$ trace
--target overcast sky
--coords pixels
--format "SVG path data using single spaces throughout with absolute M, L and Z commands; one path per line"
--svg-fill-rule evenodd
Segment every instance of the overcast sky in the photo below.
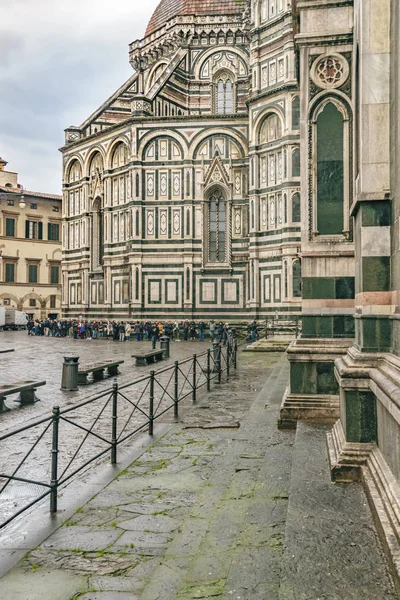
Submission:
M 130 42 L 143 37 L 145 28 L 159 0 L 0 0 L 0 156 L 9 162 L 7 169 L 19 173 L 19 182 L 28 190 L 61 194 L 61 155 L 57 149 L 64 144 L 64 129 L 71 125 L 79 125 L 115 91 L 132 73 L 128 57 L 128 46 Z

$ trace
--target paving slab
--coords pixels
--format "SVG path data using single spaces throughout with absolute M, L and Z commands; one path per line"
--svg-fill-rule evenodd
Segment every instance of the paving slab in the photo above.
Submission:
M 300 422 L 297 427 L 285 538 L 285 548 L 279 600 L 379 600 L 398 600 L 377 536 L 371 513 L 361 484 L 343 485 L 330 482 L 326 442 L 327 426 Z
M 298 437 L 299 445 L 294 450 L 295 434 L 291 431 L 278 431 L 276 423 L 282 396 L 288 380 L 288 362 L 283 354 L 242 354 L 238 377 L 233 377 L 211 400 L 206 394 L 171 427 L 108 485 L 87 502 L 61 527 L 44 541 L 0 581 L 0 598 L 16 600 L 35 600 L 49 597 L 61 600 L 71 600 L 74 596 L 90 600 L 196 600 L 208 598 L 250 600 L 394 600 L 383 557 L 365 506 L 366 501 L 361 488 L 336 488 L 329 482 L 329 471 L 323 462 L 320 441 L 326 432 L 317 430 L 317 440 L 310 439 L 314 434 L 305 429 L 306 438 Z M 363 565 L 373 571 L 357 581 L 362 596 L 353 595 L 359 548 Z M 330 568 L 331 545 L 341 534 L 343 543 L 337 545 L 339 564 Z M 61 596 L 47 594 L 53 589 L 54 573 L 66 584 Z M 231 422 L 240 422 L 240 428 L 226 427 L 220 419 L 226 410 Z M 340 577 L 340 596 L 330 596 L 331 583 Z M 299 577 L 303 556 L 309 557 L 303 574 Z M 36 596 L 25 596 L 34 580 Z M 3 584 L 8 586 L 14 595 L 3 595 Z M 367 548 L 371 549 L 371 560 L 367 555 Z

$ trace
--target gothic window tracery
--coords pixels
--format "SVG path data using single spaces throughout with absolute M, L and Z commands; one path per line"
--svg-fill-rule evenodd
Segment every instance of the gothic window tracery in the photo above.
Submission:
M 343 114 L 333 102 L 328 102 L 318 116 L 316 122 L 317 173 L 316 178 L 317 230 L 320 235 L 342 234 L 345 227 L 344 220 L 345 182 L 345 166 L 344 143 L 345 131 Z
M 208 262 L 213 263 L 223 263 L 227 262 L 227 205 L 226 198 L 220 190 L 216 189 L 209 198 L 208 205 Z
M 234 79 L 232 74 L 228 72 L 222 72 L 217 75 L 214 80 L 214 109 L 217 114 L 230 114 L 234 113 Z

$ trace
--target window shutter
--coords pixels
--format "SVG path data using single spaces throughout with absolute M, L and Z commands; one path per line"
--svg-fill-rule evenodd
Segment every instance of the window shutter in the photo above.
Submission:
M 10 218 L 7 218 L 6 221 L 6 236 L 9 237 L 14 237 L 15 235 L 15 220 Z
M 51 228 L 51 223 L 48 223 L 48 233 L 47 237 L 48 241 L 51 241 L 52 238 L 51 233 L 52 233 Z
M 44 223 L 40 222 L 38 224 L 38 239 L 41 240 L 43 239 L 43 224 Z
M 25 238 L 28 239 L 29 237 L 29 223 L 28 219 L 25 223 Z

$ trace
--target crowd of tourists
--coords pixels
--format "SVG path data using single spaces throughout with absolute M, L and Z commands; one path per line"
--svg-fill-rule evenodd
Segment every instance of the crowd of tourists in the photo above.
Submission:
M 63 338 L 68 337 L 75 339 L 96 339 L 105 338 L 119 342 L 129 341 L 133 339 L 139 342 L 144 341 L 157 341 L 164 335 L 177 342 L 198 340 L 202 342 L 207 338 L 212 342 L 216 339 L 226 345 L 230 327 L 228 323 L 218 322 L 211 320 L 207 323 L 203 321 L 152 321 L 138 321 L 134 322 L 122 321 L 95 321 L 59 320 L 45 319 L 43 320 L 31 320 L 27 322 L 28 335 L 35 336 L 46 336 Z M 252 340 L 256 340 L 257 328 L 255 320 L 247 327 Z

